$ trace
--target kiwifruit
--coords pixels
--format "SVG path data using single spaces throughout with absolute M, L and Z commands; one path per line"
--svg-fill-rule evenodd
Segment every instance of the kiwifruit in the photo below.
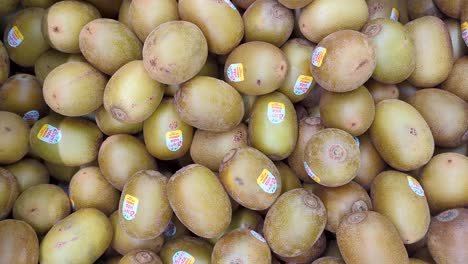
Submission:
M 123 190 L 125 184 L 133 174 L 141 170 L 153 170 L 157 169 L 157 164 L 155 159 L 149 154 L 141 140 L 133 136 L 125 134 L 118 134 L 109 137 L 103 142 L 99 150 L 98 158 L 99 166 L 103 175 L 113 186 L 119 190 Z
M 268 208 L 273 204 L 280 194 L 282 189 L 280 174 L 273 162 L 268 157 L 258 150 L 254 148 L 246 146 L 230 150 L 223 159 L 219 169 L 219 177 L 230 196 L 241 205 L 252 210 L 263 210 Z
M 416 179 L 406 174 L 396 171 L 391 170 L 380 173 L 372 182 L 371 191 L 372 202 L 375 211 L 387 217 L 397 229 L 404 244 L 412 244 L 422 239 L 425 235 L 429 227 L 430 221 L 430 213 L 428 203 L 422 187 Z
M 0 220 L 7 218 L 11 211 L 17 198 L 20 193 L 18 183 L 14 175 L 8 170 L 1 167 L 0 168 Z
M 269 43 L 258 41 L 252 41 L 240 45 L 231 52 L 227 58 L 224 68 L 224 79 L 241 93 L 249 95 L 261 95 L 270 93 L 278 89 L 285 80 L 289 69 L 289 65 L 288 60 L 284 52 L 277 47 Z
M 450 152 L 457 153 L 465 155 L 468 155 L 468 143 L 466 144 L 462 144 L 461 146 L 453 148 L 449 148 L 437 147 L 435 148 L 434 155 Z
M 181 88 L 177 91 L 174 97 L 174 103 L 177 111 L 183 121 L 188 124 L 199 129 L 215 132 L 226 132 L 232 130 L 241 122 L 244 115 L 244 106 L 241 95 L 229 84 L 221 80 L 212 77 L 204 76 L 198 76 L 183 84 Z
M 309 116 L 307 109 L 304 106 L 300 104 L 295 104 L 294 107 L 296 112 L 297 120 L 300 120 L 305 118 Z
M 336 187 L 341 186 L 351 181 L 357 174 L 360 165 L 359 144 L 350 134 L 342 130 L 334 128 L 328 128 L 319 131 L 312 136 L 308 142 L 304 150 L 304 166 L 307 173 L 315 182 L 328 187 Z
M 327 36 L 317 44 L 312 56 L 311 63 L 311 72 L 314 78 L 319 85 L 326 90 L 333 92 L 344 92 L 351 91 L 360 87 L 370 78 L 373 73 L 377 63 L 376 52 L 371 40 L 365 34 L 351 30 L 339 30 Z M 352 1 L 345 1 L 338 6 L 346 6 Z M 323 0 L 314 1 L 311 5 L 317 2 L 322 2 Z M 345 10 L 354 10 L 348 8 Z
M 315 45 L 305 39 L 295 38 L 286 42 L 281 48 L 288 60 L 289 64 L 289 70 L 285 80 L 278 90 L 287 96 L 294 103 L 298 102 L 306 98 L 308 95 L 315 87 L 315 82 L 310 72 L 310 65 L 309 58 L 311 58 Z
M 3 4 L 0 7 L 0 15 L 6 15 L 16 10 L 18 5 L 20 1 L 21 0 L 7 0 L 1 3 Z
M 151 251 L 138 249 L 128 253 L 125 255 L 123 257 L 119 262 L 119 264 L 163 264 L 163 263 L 158 255 Z
M 400 23 L 388 18 L 379 18 L 369 22 L 363 27 L 362 32 L 368 36 L 375 49 L 377 63 L 371 78 L 387 84 L 394 84 L 399 83 L 407 79 L 413 72 L 416 66 L 415 45 L 411 39 L 409 34 L 404 26 Z
M 362 211 L 372 210 L 372 206 L 371 199 L 364 188 L 358 184 L 351 181 L 345 185 L 331 188 L 332 187 L 319 186 L 314 190 L 314 194 L 318 196 L 325 206 L 327 213 L 327 220 L 325 229 L 335 234 L 343 217 L 351 213 Z
M 397 84 L 397 86 L 399 90 L 399 99 L 403 101 L 407 102 L 409 97 L 416 93 L 419 89 L 414 86 L 407 81 L 404 81 L 404 82 Z
M 468 89 L 465 87 L 468 87 L 468 78 L 465 73 L 468 69 L 468 55 L 460 58 L 455 62 L 452 70 L 445 81 L 441 84 L 441 88 L 454 94 L 466 101 L 468 101 Z
M 327 218 L 326 214 L 326 210 L 323 204 L 319 198 L 313 194 L 301 188 L 292 190 L 281 195 L 269 210 L 266 216 L 263 231 L 265 237 L 273 252 L 284 257 L 294 257 L 306 253 L 317 241 L 324 230 Z
M 304 164 L 304 150 L 308 142 L 313 135 L 319 131 L 325 128 L 320 118 L 318 117 L 309 117 L 303 119 L 299 122 L 298 131 L 298 136 L 297 143 L 295 148 L 288 158 L 288 163 L 291 168 L 302 181 L 307 182 L 314 182 L 308 175 L 305 169 Z
M 169 21 L 178 20 L 179 18 L 177 0 L 150 1 L 144 0 L 136 0 L 131 2 L 128 12 L 129 20 L 131 25 L 130 27 L 135 33 L 142 42 L 144 42 L 146 38 L 151 32 L 154 29 L 161 24 Z
M 224 235 L 215 245 L 213 249 L 211 263 L 215 264 L 228 263 L 248 263 L 271 264 L 271 251 L 265 239 L 255 231 L 243 228 L 238 228 Z
M 341 258 L 335 257 L 322 257 L 318 259 L 317 259 L 313 262 L 310 264 L 345 264 L 345 263 Z
M 20 194 L 15 203 L 13 209 L 13 218 L 27 222 L 40 235 L 46 234 L 55 224 L 69 215 L 71 211 L 70 201 L 66 193 L 58 186 L 50 184 L 40 184 L 29 188 Z
M 409 261 L 410 264 L 428 264 L 428 262 L 421 260 L 413 258 L 410 258 Z
M 407 9 L 406 4 L 401 5 L 399 0 L 366 0 L 369 12 L 369 21 L 381 18 L 386 18 L 391 19 L 395 21 L 400 21 L 400 14 L 402 15 L 401 19 L 401 23 L 404 24 L 408 21 Z
M 17 64 L 24 67 L 29 67 L 34 66 L 34 63 L 41 54 L 49 49 L 49 45 L 44 38 L 41 31 L 41 22 L 46 10 L 42 8 L 37 8 L 33 7 L 24 9 L 15 14 L 11 21 L 9 21 L 4 33 L 3 42 L 8 53 L 10 59 Z
M 178 218 L 187 228 L 200 237 L 209 238 L 215 238 L 222 234 L 229 225 L 232 215 L 232 210 L 229 198 L 221 183 L 214 173 L 204 166 L 196 164 L 192 164 L 184 167 L 176 172 L 169 180 L 167 186 L 167 192 L 170 204 Z M 186 192 L 188 187 L 191 192 Z
M 441 18 L 443 17 L 443 15 L 439 10 L 436 5 L 435 5 L 433 0 L 408 0 L 407 2 L 407 6 L 409 15 L 412 20 L 425 16 L 433 16 Z
M 322 255 L 325 250 L 327 243 L 325 232 L 323 232 L 319 238 L 314 244 L 311 249 L 310 249 L 305 253 L 295 257 L 284 257 L 277 255 L 278 258 L 282 260 L 286 263 L 296 263 L 298 264 L 303 263 L 307 263 L 308 264 L 316 259 L 321 255 Z
M 257 0 L 245 11 L 242 17 L 243 19 L 245 29 L 244 42 L 255 41 L 262 41 L 267 42 L 279 47 L 283 45 L 289 38 L 294 28 L 294 18 L 293 11 L 274 0 Z
M 371 94 L 374 100 L 375 105 L 376 104 L 386 99 L 398 99 L 399 97 L 399 90 L 397 85 L 393 84 L 385 84 L 377 81 L 373 79 L 371 79 L 365 83 L 365 86 Z
M 55 112 L 65 116 L 82 116 L 90 113 L 94 111 L 102 105 L 105 86 L 107 82 L 106 76 L 93 67 L 91 64 L 84 62 L 68 62 L 57 67 L 48 74 L 44 81 L 43 90 L 44 99 L 48 106 Z
M 103 264 L 119 264 L 120 260 L 124 257 L 120 255 L 121 256 L 115 256 L 110 258 L 106 258 Z
M 468 209 L 464 208 L 457 208 L 448 210 L 441 213 L 432 219 L 428 234 L 428 240 L 427 242 L 428 248 L 436 263 L 441 263 L 460 264 L 465 263 L 468 258 L 468 253 L 465 249 L 468 241 Z
M 241 94 L 244 104 L 244 115 L 243 122 L 244 120 L 247 124 L 250 119 L 252 109 L 255 102 L 258 96 L 253 95 L 249 95 Z
M 56 224 L 52 228 L 43 239 L 40 246 L 40 263 L 93 263 L 104 253 L 111 243 L 112 237 L 112 227 L 109 220 L 103 213 L 96 209 L 92 208 L 84 208 L 73 213 Z
M 126 26 L 133 31 L 131 24 L 129 12 L 130 6 L 132 2 L 132 0 L 123 0 L 120 6 L 119 11 L 118 17 L 118 21 L 122 23 Z
M 172 217 L 172 210 L 169 204 L 166 188 L 168 178 L 156 171 L 152 170 L 142 170 L 132 175 L 125 185 L 120 198 L 119 209 L 119 221 L 126 233 L 132 237 L 144 240 L 149 239 L 153 239 L 161 235 L 164 231 Z
M 464 1 L 462 0 L 433 0 L 435 4 L 441 12 L 448 16 L 453 18 L 458 19 L 460 18 L 460 14 L 461 6 Z
M 22 116 L 24 120 L 31 124 L 38 120 L 42 116 L 46 114 L 48 109 L 43 97 L 43 91 L 41 85 L 35 76 L 28 74 L 16 74 L 7 79 L 5 83 L 0 88 L 0 110 L 12 112 Z
M 181 263 L 206 264 L 211 264 L 211 255 L 214 247 L 204 240 L 203 239 L 189 236 L 185 236 L 180 238 L 169 241 L 165 243 L 160 253 L 160 256 L 164 264 L 165 263 Z
M 403 24 L 405 24 L 409 22 L 410 21 L 408 9 L 408 0 L 397 0 L 397 8 L 399 15 L 399 22 Z
M 427 163 L 433 155 L 434 149 L 434 140 L 429 126 L 417 109 L 407 103 L 397 99 L 389 99 L 381 102 L 376 106 L 376 113 L 374 121 L 369 130 L 372 142 L 382 158 L 391 166 L 397 170 L 408 171 L 416 169 Z
M 299 9 L 304 7 L 313 1 L 311 0 L 278 0 L 278 2 L 290 9 Z
M 39 240 L 33 228 L 23 221 L 9 219 L 7 220 L 0 221 L 0 248 L 2 248 L 2 254 L 0 254 L 0 262 L 3 263 L 28 264 L 38 263 L 39 259 Z
M 252 4 L 257 0 L 231 0 L 236 6 L 241 8 L 245 10 Z
M 115 20 L 103 18 L 99 18 L 91 21 L 82 28 L 79 35 L 79 46 L 82 53 L 88 62 L 104 73 L 110 75 L 114 74 L 118 69 L 130 61 L 142 59 L 142 44 L 133 32 L 123 24 Z
M 464 41 L 462 35 L 460 24 L 458 20 L 447 18 L 448 19 L 444 19 L 444 23 L 447 25 L 451 40 L 452 44 L 453 52 L 453 57 L 455 61 L 467 54 L 468 50 L 467 46 Z
M 10 61 L 9 56 L 6 49 L 5 48 L 4 44 L 0 40 L 0 85 L 1 85 L 8 79 L 10 71 Z M 0 12 L 1 14 L 1 10 Z
M 364 211 L 347 215 L 341 222 L 337 231 L 336 239 L 344 261 L 348 264 L 376 263 L 389 264 L 397 263 L 408 264 L 409 262 L 408 255 L 397 230 L 385 216 L 373 211 Z M 366 248 L 372 248 L 372 251 L 358 250 L 363 247 Z
M 155 253 L 159 253 L 164 243 L 164 238 L 162 235 L 152 239 L 144 240 L 134 238 L 127 233 L 120 224 L 119 219 L 119 215 L 118 210 L 110 215 L 109 219 L 113 229 L 113 237 L 111 242 L 110 247 L 119 253 L 119 254 L 124 255 L 134 250 L 138 249 L 151 251 Z
M 20 193 L 32 186 L 49 183 L 49 172 L 46 166 L 38 160 L 30 158 L 25 158 L 17 162 L 4 167 L 12 173 L 15 177 L 17 181 Z
M 104 106 L 102 106 L 96 110 L 96 123 L 100 130 L 105 134 L 109 136 L 117 134 L 137 134 L 143 130 L 143 122 L 135 123 L 133 124 L 123 123 L 113 117 L 112 114 L 105 109 Z
M 70 166 L 79 166 L 96 160 L 99 146 L 103 137 L 102 133 L 98 128 L 95 123 L 79 117 L 65 117 L 54 114 L 55 115 L 49 115 L 37 121 L 33 126 L 30 133 L 29 138 L 31 148 L 43 159 L 49 162 Z
M 449 92 L 439 89 L 432 88 L 419 90 L 407 100 L 412 106 L 416 108 L 426 121 L 430 128 L 436 145 L 446 147 L 455 147 L 467 142 L 468 140 L 468 105 L 464 100 Z
M 360 165 L 356 176 L 353 180 L 361 185 L 364 189 L 369 190 L 372 182 L 377 175 L 385 169 L 386 165 L 385 161 L 381 157 L 374 146 L 372 142 L 368 133 L 366 133 L 358 137 L 359 142 L 360 156 Z
M 320 116 L 323 122 L 326 127 L 338 128 L 347 132 L 354 136 L 358 136 L 366 132 L 373 122 L 375 114 L 375 104 L 372 96 L 366 87 L 362 86 L 354 90 L 348 92 L 340 93 L 325 91 L 322 93 L 320 101 Z
M 208 43 L 208 48 L 210 52 L 219 55 L 226 55 L 239 45 L 244 35 L 244 24 L 241 15 L 235 6 L 229 1 L 217 1 L 195 0 L 178 0 L 178 8 L 181 19 L 194 23 L 201 29 Z
M 419 88 L 434 87 L 443 82 L 448 76 L 452 68 L 453 62 L 453 56 L 451 40 L 448 30 L 444 22 L 439 18 L 431 16 L 426 16 L 414 20 L 406 24 L 405 26 L 411 38 L 415 44 L 416 68 L 407 80 L 412 84 Z
M 70 181 L 73 176 L 80 168 L 80 166 L 68 166 L 61 164 L 57 164 L 45 161 L 44 160 L 44 165 L 46 165 L 47 169 L 49 172 L 51 177 L 61 182 L 70 182 Z
M 34 64 L 34 72 L 36 77 L 42 85 L 46 77 L 52 70 L 61 65 L 67 62 L 72 61 L 77 61 L 86 62 L 86 59 L 80 54 L 73 54 L 65 53 L 58 51 L 54 49 L 49 49 L 49 50 L 41 54 Z
M 99 11 L 92 5 L 88 3 L 76 1 L 61 1 L 54 4 L 49 8 L 47 9 L 42 21 L 42 32 L 44 37 L 51 47 L 59 51 L 67 53 L 80 53 L 79 40 L 79 35 L 82 28 L 88 23 L 95 19 L 101 18 Z
M 14 113 L 5 111 L 0 111 L 0 164 L 10 164 L 18 161 L 24 157 L 28 153 L 29 149 L 29 141 L 28 139 L 30 131 L 29 125 L 18 115 Z
M 24 8 L 32 7 L 36 7 L 47 8 L 53 5 L 54 3 L 60 1 L 58 0 L 21 0 L 21 6 L 26 7 Z
M 421 184 L 424 188 L 431 211 L 432 214 L 437 214 L 445 210 L 460 207 L 466 207 L 468 204 L 468 195 L 466 191 L 468 184 L 468 180 L 466 176 L 466 171 L 468 171 L 468 159 L 465 154 L 451 153 L 443 153 L 433 157 L 426 166 L 422 169 L 420 178 Z
M 100 170 L 99 167 L 91 166 L 79 170 L 72 178 L 69 185 L 69 196 L 74 210 L 78 210 L 82 208 L 94 208 L 98 209 L 108 216 L 113 212 L 118 209 L 118 205 L 120 196 L 120 192 L 116 189 L 105 179 Z
M 190 154 L 195 163 L 206 166 L 208 168 L 213 171 L 218 171 L 223 158 L 231 149 L 247 146 L 248 135 L 247 132 L 247 125 L 241 123 L 230 131 L 218 133 L 202 130 L 195 131 L 190 149 Z
M 278 170 L 281 180 L 281 185 L 282 187 L 281 194 L 286 192 L 297 188 L 301 188 L 302 186 L 301 182 L 295 173 L 288 165 L 281 161 L 278 161 L 274 163 Z
M 118 15 L 121 4 L 123 0 L 85 0 L 88 2 L 94 5 L 99 11 L 102 15 L 103 17 L 108 18 L 116 18 Z
M 190 235 L 190 231 L 186 228 L 174 213 L 171 220 L 165 229 L 163 235 L 165 241 L 166 241 L 178 238 L 184 236 Z

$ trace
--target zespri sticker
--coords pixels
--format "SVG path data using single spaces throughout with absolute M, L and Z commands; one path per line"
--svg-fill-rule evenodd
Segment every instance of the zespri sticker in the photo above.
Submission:
M 228 67 L 227 72 L 227 76 L 231 82 L 240 82 L 244 80 L 244 73 L 243 64 L 241 63 L 235 63 L 237 64 L 232 64 Z
M 422 187 L 418 181 L 414 178 L 410 176 L 407 176 L 407 180 L 410 187 L 413 191 L 415 193 L 419 196 L 425 196 L 424 191 Z
M 49 144 L 55 144 L 59 143 L 62 138 L 62 134 L 60 130 L 57 128 L 53 126 L 48 124 L 44 124 L 39 131 L 37 135 L 38 139 Z
M 127 220 L 133 220 L 135 217 L 138 210 L 139 200 L 138 198 L 128 194 L 126 194 L 125 197 L 122 207 L 122 216 Z
M 165 134 L 166 145 L 169 150 L 174 152 L 178 150 L 182 147 L 183 143 L 183 135 L 181 130 L 176 130 L 174 131 L 170 131 Z
M 327 49 L 323 47 L 316 47 L 312 55 L 312 65 L 316 67 L 321 67 L 322 64 L 327 51 Z
M 184 251 L 178 251 L 173 255 L 172 262 L 174 264 L 192 264 L 195 262 L 195 258 L 191 255 L 188 253 Z
M 269 121 L 274 124 L 278 124 L 284 121 L 285 117 L 285 106 L 283 103 L 277 102 L 269 102 L 268 105 L 267 112 L 267 116 Z
M 263 191 L 270 194 L 275 192 L 277 188 L 277 181 L 274 175 L 266 169 L 265 168 L 257 179 L 257 183 Z
M 14 47 L 18 47 L 24 40 L 24 37 L 17 26 L 13 26 L 10 30 L 8 34 L 7 41 L 10 46 L 16 48 Z
M 306 93 L 309 89 L 313 81 L 313 77 L 311 76 L 304 75 L 300 75 L 296 81 L 296 82 L 294 86 L 294 94 L 298 95 L 302 95 Z

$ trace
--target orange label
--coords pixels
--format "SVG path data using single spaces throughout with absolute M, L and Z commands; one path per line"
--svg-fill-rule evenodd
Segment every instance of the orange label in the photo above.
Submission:
M 312 55 L 312 65 L 316 67 L 321 67 L 322 64 L 327 51 L 327 49 L 322 47 L 317 47 L 314 51 Z
M 264 191 L 268 193 L 273 193 L 276 191 L 277 187 L 277 181 L 273 174 L 266 169 L 265 168 L 257 179 L 257 183 L 261 188 Z

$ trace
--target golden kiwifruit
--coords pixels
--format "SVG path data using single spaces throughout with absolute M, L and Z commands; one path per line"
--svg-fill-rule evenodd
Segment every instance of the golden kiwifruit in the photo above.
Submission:
M 358 137 L 359 142 L 360 156 L 360 165 L 356 176 L 353 180 L 358 183 L 368 191 L 372 182 L 376 176 L 386 168 L 386 164 L 377 151 L 372 142 L 370 138 L 368 132 Z
M 381 102 L 376 106 L 376 113 L 374 121 L 369 130 L 372 142 L 382 158 L 391 166 L 397 170 L 408 171 L 416 169 L 427 163 L 433 155 L 434 149 L 434 140 L 429 126 L 417 109 L 407 103 L 397 99 L 389 99 Z
M 61 164 L 57 164 L 45 161 L 43 162 L 46 166 L 52 178 L 57 180 L 60 182 L 70 182 L 70 181 L 73 176 L 80 168 L 80 166 L 68 166 Z
M 381 18 L 388 18 L 398 22 L 399 20 L 403 24 L 407 23 L 409 19 L 408 16 L 408 10 L 406 0 L 403 1 L 399 0 L 366 0 L 369 12 L 369 21 Z
M 295 257 L 283 257 L 279 255 L 277 255 L 278 258 L 282 260 L 286 263 L 295 263 L 299 264 L 302 263 L 306 263 L 308 264 L 316 259 L 321 255 L 322 255 L 326 248 L 327 242 L 325 234 L 325 232 L 323 232 L 319 238 L 314 244 L 311 249 L 310 249 L 305 253 Z
M 373 263 L 392 264 L 396 263 L 409 264 L 409 259 L 406 250 L 397 230 L 386 217 L 376 212 L 370 211 L 363 211 L 347 215 L 341 222 L 337 231 L 337 242 L 344 261 L 348 264 L 356 264 Z M 358 250 L 363 247 L 366 248 L 372 248 L 372 251 Z
M 241 15 L 235 6 L 229 1 L 185 0 L 179 0 L 178 7 L 181 19 L 194 23 L 202 30 L 206 38 L 208 45 L 209 52 L 219 55 L 225 55 L 232 51 L 241 41 L 244 35 L 244 24 Z
M 292 169 L 285 163 L 281 161 L 278 161 L 274 163 L 277 168 L 280 175 L 281 181 L 282 191 L 281 189 L 281 194 L 294 189 L 303 187 L 300 180 Z
M 241 94 L 244 104 L 244 115 L 243 122 L 244 120 L 247 124 L 250 119 L 252 109 L 255 102 L 258 96 L 253 95 L 249 95 Z
M 302 33 L 306 38 L 315 43 L 319 43 L 327 36 L 337 31 L 346 29 L 359 31 L 368 19 L 368 7 L 365 0 L 318 0 L 312 2 L 302 9 L 299 19 L 299 26 Z
M 36 264 L 39 260 L 39 240 L 33 228 L 23 221 L 9 219 L 7 220 L 0 221 L 0 248 L 2 248 L 2 254 L 0 254 L 0 262 L 3 263 L 28 264 Z
M 269 43 L 258 41 L 252 41 L 240 45 L 233 50 L 227 58 L 224 68 L 224 79 L 241 93 L 249 95 L 261 95 L 270 93 L 278 89 L 285 80 L 289 69 L 289 65 L 288 60 L 284 52 L 277 47 Z
M 299 9 L 304 7 L 313 1 L 314 0 L 278 0 L 278 2 L 290 9 Z
M 113 117 L 112 114 L 105 109 L 104 106 L 102 106 L 96 110 L 96 123 L 100 130 L 105 134 L 109 136 L 117 134 L 137 134 L 143 130 L 143 122 L 135 123 L 133 124 L 123 123 Z
M 468 253 L 466 250 L 466 245 L 468 242 L 468 208 L 457 208 L 455 209 L 448 210 L 441 213 L 432 219 L 428 234 L 428 240 L 427 242 L 428 248 L 436 263 L 440 263 L 461 264 L 465 263 L 468 258 Z
M 399 90 L 397 85 L 393 84 L 385 84 L 377 81 L 373 79 L 371 79 L 365 83 L 365 86 L 371 94 L 374 100 L 375 105 L 376 104 L 386 99 L 398 99 L 399 97 Z
M 130 6 L 132 2 L 132 0 L 123 0 L 120 6 L 119 11 L 118 17 L 118 21 L 122 23 L 126 26 L 133 31 L 131 24 L 129 12 Z
M 160 253 L 160 256 L 164 263 L 180 263 L 207 264 L 211 264 L 211 255 L 214 247 L 204 240 L 203 239 L 189 236 L 186 236 L 169 241 L 165 243 Z
M 396 171 L 390 170 L 381 173 L 373 180 L 371 187 L 371 194 L 372 202 L 375 211 L 387 217 L 397 229 L 404 244 L 412 244 L 422 239 L 426 235 L 430 222 L 430 213 L 428 203 L 423 189 L 417 180 L 407 174 Z
M 60 0 L 21 0 L 21 6 L 26 7 L 24 8 L 31 7 L 36 7 L 47 8 Z
M 310 264 L 345 264 L 345 263 L 341 258 L 335 257 L 321 257 Z
M 1 6 L 0 7 L 0 15 L 4 16 L 16 10 L 20 1 L 21 0 L 6 0 L 4 1 L 3 1 Z
M 294 18 L 293 11 L 274 0 L 257 0 L 245 11 L 242 17 L 243 19 L 245 29 L 244 42 L 255 41 L 262 41 L 267 42 L 279 47 L 283 45 L 289 38 L 294 28 Z
M 8 79 L 10 71 L 10 61 L 8 53 L 6 49 L 5 48 L 4 44 L 0 41 L 0 85 L 1 85 Z M 1 10 L 0 12 L 1 14 Z
M 435 5 L 438 7 L 441 12 L 448 16 L 457 19 L 461 18 L 460 17 L 460 12 L 462 4 L 465 0 L 434 0 Z
M 16 162 L 20 160 L 28 153 L 30 144 L 28 139 L 30 131 L 29 124 L 18 115 L 14 113 L 5 111 L 0 111 L 0 164 L 8 164 Z
M 420 180 L 426 194 L 427 198 L 432 214 L 437 214 L 448 209 L 468 206 L 468 194 L 466 191 L 468 187 L 468 179 L 465 174 L 468 170 L 468 159 L 465 154 L 451 153 L 443 153 L 433 157 L 425 167 L 421 170 Z
M 266 216 L 263 231 L 265 237 L 273 252 L 284 257 L 295 257 L 305 253 L 312 248 L 324 230 L 327 218 L 326 214 L 326 210 L 323 204 L 319 198 L 313 194 L 301 188 L 298 188 L 282 194 L 269 210 Z
M 281 47 L 287 58 L 289 63 L 289 70 L 285 80 L 278 90 L 287 96 L 294 103 L 298 102 L 306 98 L 315 87 L 315 83 L 310 71 L 310 64 L 309 60 L 316 45 L 302 38 L 296 38 L 288 41 Z
M 20 193 L 24 191 L 30 187 L 41 184 L 45 184 L 49 183 L 49 172 L 46 166 L 37 159 L 25 158 L 17 162 L 4 167 L 13 174 L 17 180 Z
M 375 114 L 375 104 L 372 96 L 366 87 L 362 86 L 354 90 L 348 92 L 340 93 L 326 91 L 321 95 L 320 104 L 320 116 L 325 126 L 331 128 L 338 128 L 347 132 L 354 136 L 358 136 L 366 132 L 373 122 Z
M 88 23 L 95 19 L 101 18 L 99 11 L 92 5 L 88 3 L 77 1 L 61 1 L 54 4 L 49 8 L 47 9 L 42 21 L 42 34 L 51 47 L 59 51 L 67 53 L 80 53 L 79 40 L 79 35 L 82 28 Z
M 359 144 L 357 140 L 353 138 L 350 134 L 342 130 L 334 128 L 328 128 L 319 131 L 312 136 L 308 142 L 304 150 L 304 155 L 303 164 L 307 173 L 315 182 L 328 187 L 336 187 L 341 186 L 351 181 L 357 174 L 360 164 L 360 155 Z
M 433 16 L 441 18 L 444 16 L 439 10 L 436 5 L 435 5 L 433 0 L 408 0 L 407 2 L 407 6 L 409 15 L 412 20 L 425 16 Z
M 444 19 L 445 24 L 447 25 L 451 40 L 453 49 L 453 57 L 455 61 L 462 57 L 466 54 L 468 53 L 468 49 L 463 39 L 460 24 L 458 20 L 447 18 L 448 19 Z
M 224 189 L 220 181 L 214 173 L 204 166 L 196 164 L 192 164 L 184 167 L 176 172 L 169 180 L 167 186 L 167 192 L 170 204 L 178 218 L 185 226 L 198 236 L 206 238 L 214 238 L 219 236 L 228 228 L 232 215 L 232 210 L 228 195 Z
M 86 59 L 90 63 L 95 67 L 104 73 L 110 75 L 114 74 L 118 69 L 130 61 L 142 59 L 142 44 L 133 32 L 123 24 L 113 19 L 100 18 L 92 21 L 85 25 L 81 30 L 79 36 L 79 46 L 82 53 Z
M 32 67 L 39 56 L 50 48 L 49 45 L 44 38 L 41 29 L 41 22 L 46 10 L 42 8 L 31 7 L 22 10 L 15 14 L 11 21 L 7 25 L 4 33 L 3 42 L 8 53 L 10 59 L 17 64 L 24 67 Z
M 7 218 L 11 211 L 17 198 L 20 193 L 18 183 L 15 177 L 11 172 L 1 167 L 0 168 L 0 220 Z
M 351 213 L 363 211 L 372 210 L 372 206 L 371 199 L 364 188 L 352 181 L 347 184 L 337 187 L 331 187 L 319 186 L 314 190 L 314 194 L 318 196 L 325 206 L 327 213 L 327 221 L 325 229 L 335 234 L 343 217 Z
M 177 217 L 174 213 L 171 220 L 165 229 L 163 235 L 165 241 L 167 241 L 178 238 L 184 236 L 190 235 L 190 232 Z
M 57 67 L 48 74 L 44 81 L 43 89 L 43 93 L 45 101 L 50 108 L 57 113 L 66 116 L 82 116 L 91 113 L 100 107 L 103 103 L 103 98 L 105 86 L 107 82 L 107 77 L 87 62 L 68 62 Z
M 408 263 L 413 264 L 429 264 L 428 262 L 421 260 L 413 258 L 408 259 L 411 261 Z
M 12 112 L 22 116 L 24 120 L 31 124 L 32 124 L 47 113 L 48 108 L 44 100 L 42 87 L 38 80 L 35 76 L 27 74 L 17 74 L 10 77 L 0 88 L 0 110 Z
M 118 15 L 119 10 L 122 2 L 122 0 L 85 0 L 88 2 L 94 5 L 99 11 L 102 15 L 103 17 L 110 18 L 116 18 Z
M 279 172 L 273 162 L 268 157 L 258 150 L 251 147 L 246 146 L 230 150 L 224 157 L 219 169 L 219 177 L 229 195 L 237 202 L 244 207 L 254 210 L 263 210 L 270 207 L 280 195 L 282 188 Z
M 149 154 L 141 140 L 133 136 L 125 134 L 118 134 L 109 137 L 103 142 L 99 150 L 98 158 L 99 166 L 103 175 L 113 186 L 119 190 L 123 190 L 125 184 L 131 177 L 135 173 L 141 170 L 153 170 L 157 169 L 157 164 L 155 159 Z
M 181 88 L 177 91 L 174 97 L 174 103 L 177 111 L 183 121 L 188 124 L 199 129 L 215 132 L 224 132 L 232 130 L 241 122 L 244 115 L 244 106 L 241 95 L 229 84 L 221 80 L 212 77 L 204 76 L 198 76 L 183 84 Z
M 73 61 L 77 61 L 86 62 L 86 60 L 82 54 L 73 54 L 65 53 L 58 51 L 54 49 L 49 49 L 49 50 L 41 54 L 34 64 L 34 72 L 37 79 L 42 84 L 47 76 L 52 70 L 61 65 L 67 62 Z
M 407 100 L 412 106 L 416 108 L 426 121 L 430 128 L 436 145 L 444 147 L 456 147 L 467 142 L 468 140 L 468 103 L 450 92 L 435 88 L 419 90 Z
M 13 209 L 13 218 L 27 222 L 40 235 L 44 235 L 57 223 L 69 215 L 71 211 L 70 201 L 64 190 L 57 185 L 47 184 L 40 184 L 29 188 L 20 194 L 15 203 Z
M 405 81 L 403 82 L 397 85 L 397 86 L 399 90 L 399 99 L 403 101 L 407 102 L 409 97 L 416 93 L 419 89 L 414 86 L 407 81 Z
M 163 263 L 158 255 L 151 251 L 147 250 L 138 249 L 128 253 L 122 257 L 122 258 L 119 262 L 119 264 L 163 264 Z
M 360 87 L 370 78 L 373 73 L 377 63 L 376 52 L 371 40 L 365 34 L 351 30 L 341 30 L 324 37 L 317 45 L 313 53 L 310 66 L 312 75 L 317 83 L 326 90 L 333 92 L 344 92 L 351 91 Z
M 465 74 L 468 70 L 468 56 L 465 56 L 458 59 L 455 63 L 447 79 L 441 84 L 441 88 L 454 94 L 466 101 L 468 101 L 468 76 Z
M 208 168 L 213 171 L 218 171 L 221 163 L 226 153 L 235 148 L 247 146 L 248 135 L 246 124 L 241 123 L 230 131 L 218 133 L 202 130 L 195 131 L 190 149 L 190 154 L 195 163 L 206 166 Z
M 111 257 L 110 258 L 106 258 L 103 264 L 119 264 L 119 261 L 124 257 L 121 255 L 117 256 Z
M 169 21 L 178 20 L 179 18 L 177 2 L 176 0 L 162 0 L 156 1 L 140 0 L 131 1 L 128 12 L 130 27 L 135 33 L 142 42 L 144 42 L 146 38 L 151 32 L 154 29 L 161 24 Z
M 452 68 L 453 62 L 453 57 L 452 46 L 448 28 L 442 20 L 436 17 L 430 16 L 426 16 L 413 20 L 405 25 L 410 37 L 413 41 L 415 45 L 416 68 L 407 80 L 412 84 L 418 88 L 435 87 L 444 81 L 448 76 Z
M 69 196 L 74 210 L 78 210 L 82 208 L 94 208 L 98 209 L 108 216 L 113 212 L 118 209 L 118 205 L 120 196 L 120 192 L 116 189 L 105 179 L 100 170 L 99 167 L 91 166 L 79 170 L 72 178 L 69 185 Z

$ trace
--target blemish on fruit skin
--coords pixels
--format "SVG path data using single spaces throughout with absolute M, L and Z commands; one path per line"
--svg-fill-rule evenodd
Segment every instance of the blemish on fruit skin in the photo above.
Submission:
M 78 237 L 73 237 L 73 238 L 67 241 L 60 241 L 56 243 L 55 248 L 59 249 L 63 247 L 70 242 L 72 242 L 78 240 Z
M 243 184 L 244 186 L 244 183 L 242 179 L 238 177 L 236 177 L 235 180 L 238 184 L 242 186 Z
M 261 80 L 257 80 L 256 83 L 259 87 L 261 84 Z
M 417 136 L 417 132 L 415 128 L 410 128 L 410 134 L 414 136 Z

